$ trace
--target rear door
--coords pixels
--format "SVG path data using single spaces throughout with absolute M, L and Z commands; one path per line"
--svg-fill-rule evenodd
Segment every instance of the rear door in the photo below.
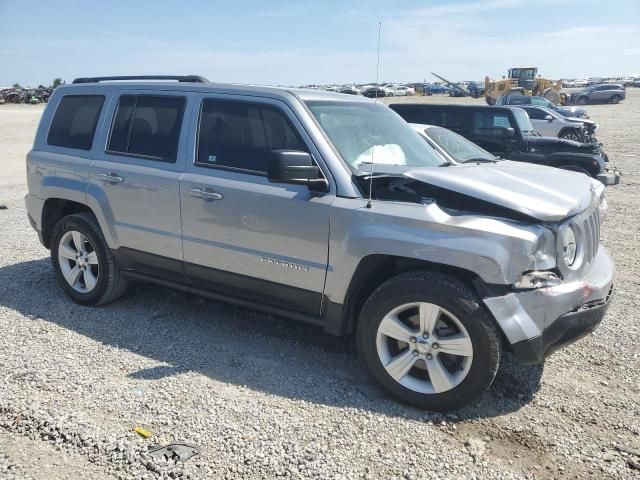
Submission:
M 191 98 L 188 93 L 172 92 L 151 93 L 147 91 L 123 91 L 112 103 L 110 111 L 111 126 L 103 135 L 104 149 L 91 167 L 91 184 L 88 192 L 90 201 L 98 203 L 117 242 L 119 261 L 123 267 L 136 269 L 141 272 L 184 282 L 180 213 L 179 179 L 183 172 L 187 138 L 187 129 L 182 128 L 189 109 Z
M 193 118 L 192 146 L 180 187 L 185 267 L 189 279 L 195 286 L 304 313 L 319 315 L 328 261 L 329 215 L 335 193 L 320 194 L 311 192 L 306 185 L 278 184 L 268 182 L 266 171 L 270 151 L 276 149 L 306 150 L 317 160 L 319 155 L 294 114 L 284 103 L 274 99 L 211 94 L 198 98 L 200 113 Z M 328 170 L 318 163 L 328 180 Z
M 588 96 L 591 101 L 601 102 L 609 99 L 610 94 L 609 90 L 609 86 L 605 85 L 602 85 L 595 87 L 594 91 Z

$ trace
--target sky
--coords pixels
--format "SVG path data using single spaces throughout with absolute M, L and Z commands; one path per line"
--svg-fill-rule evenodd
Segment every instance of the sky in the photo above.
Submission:
M 34 1 L 0 0 L 0 88 L 17 82 L 26 87 L 49 83 L 57 76 L 69 81 L 78 76 L 150 74 L 198 74 L 218 82 L 288 85 L 373 82 L 376 78 L 378 23 L 382 22 L 379 76 L 381 82 L 435 81 L 431 71 L 453 80 L 481 80 L 486 75 L 499 79 L 510 66 L 537 66 L 541 75 L 548 78 L 582 78 L 590 76 L 640 75 L 640 0 L 420 0 L 406 1 L 382 0 L 209 0 L 167 1 L 134 0 L 82 1 L 78 0 Z

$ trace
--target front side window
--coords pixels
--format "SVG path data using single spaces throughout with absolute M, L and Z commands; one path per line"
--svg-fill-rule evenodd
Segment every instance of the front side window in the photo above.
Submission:
M 510 105 L 523 105 L 531 103 L 531 101 L 530 97 L 520 96 L 512 96 L 514 95 L 507 97 L 509 98 L 508 103 Z
M 272 106 L 235 101 L 207 99 L 202 104 L 200 119 L 196 162 L 200 165 L 214 166 L 238 169 L 261 173 L 266 173 L 271 151 L 280 149 L 308 151 L 307 147 L 281 111 Z
M 108 146 L 108 152 L 139 156 L 155 160 L 170 162 L 176 162 L 179 139 L 185 105 L 185 99 L 181 97 L 140 95 L 122 95 L 114 118 Z
M 61 100 L 53 118 L 47 139 L 49 145 L 85 150 L 90 150 L 92 146 L 96 128 L 105 97 L 101 95 L 66 95 Z
M 548 115 L 544 110 L 536 108 L 531 108 L 526 110 L 530 118 L 531 119 L 540 120 L 544 120 L 547 115 Z
M 366 163 L 400 165 L 421 167 L 432 166 L 439 166 L 446 162 L 398 115 L 389 108 L 380 104 L 364 102 L 310 101 L 306 104 L 345 162 L 353 172 L 357 172 L 359 165 Z
M 532 125 L 529 117 L 525 111 L 521 109 L 513 109 L 512 111 L 516 122 L 519 128 L 520 132 L 524 135 L 534 135 L 534 129 Z

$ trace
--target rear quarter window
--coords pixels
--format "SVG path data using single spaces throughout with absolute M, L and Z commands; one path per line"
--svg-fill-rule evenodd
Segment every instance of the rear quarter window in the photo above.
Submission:
M 465 116 L 465 111 L 457 110 L 451 110 L 435 111 L 431 120 L 429 123 L 433 125 L 441 126 L 457 132 L 461 132 L 464 130 Z
M 105 99 L 103 95 L 65 95 L 60 101 L 53 118 L 48 134 L 47 141 L 48 145 L 84 150 L 91 150 L 98 121 Z

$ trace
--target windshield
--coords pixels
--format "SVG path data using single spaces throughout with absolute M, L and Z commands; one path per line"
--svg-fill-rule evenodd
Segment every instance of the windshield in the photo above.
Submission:
M 446 164 L 433 148 L 429 145 L 399 116 L 386 106 L 377 103 L 332 101 L 309 101 L 307 105 L 343 159 L 353 172 L 357 172 L 359 166 L 364 163 L 425 167 L 433 167 Z
M 484 159 L 493 161 L 497 158 L 487 151 L 481 148 L 460 135 L 447 129 L 440 127 L 432 127 L 425 130 L 425 134 L 439 146 L 455 160 L 460 163 L 470 160 Z
M 529 117 L 525 110 L 515 108 L 511 111 L 513 111 L 514 116 L 519 128 L 523 135 L 533 135 L 534 129 L 532 125 Z

